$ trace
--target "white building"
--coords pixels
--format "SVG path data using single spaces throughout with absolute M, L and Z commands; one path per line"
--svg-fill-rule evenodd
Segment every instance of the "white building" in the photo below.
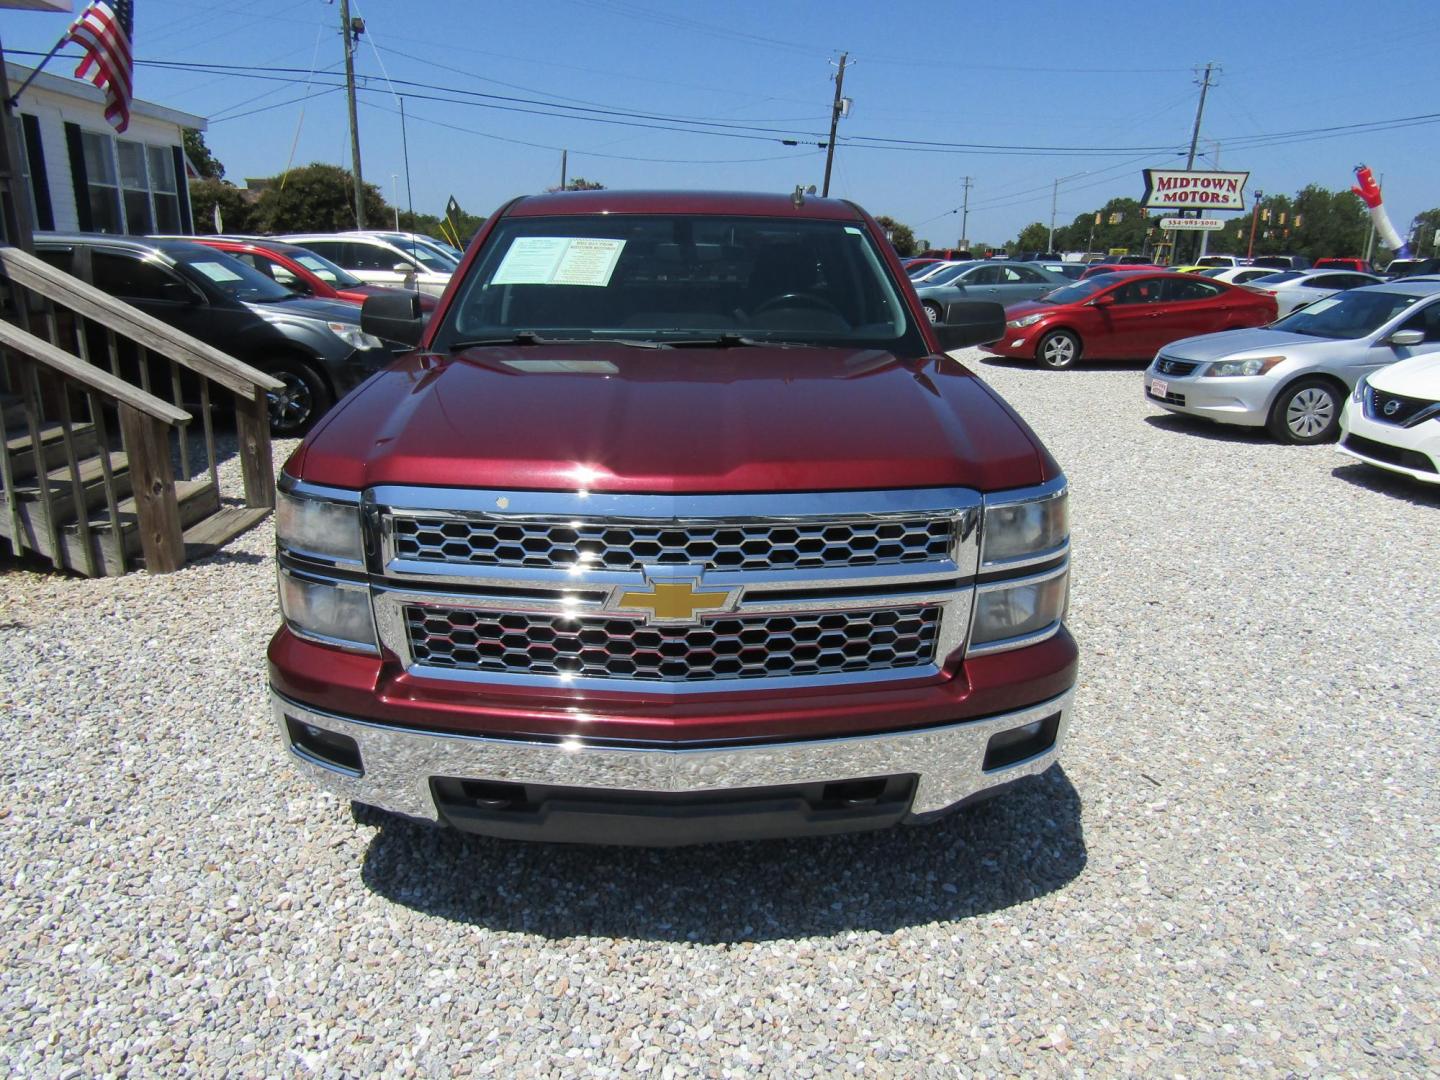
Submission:
M 101 232 L 140 235 L 151 233 L 193 233 L 183 142 L 184 128 L 206 129 L 206 119 L 135 98 L 131 103 L 129 130 L 118 136 L 104 116 L 105 95 L 90 83 L 46 70 L 26 89 L 16 108 L 21 162 L 36 230 Z M 32 68 L 6 63 L 11 95 L 30 76 Z

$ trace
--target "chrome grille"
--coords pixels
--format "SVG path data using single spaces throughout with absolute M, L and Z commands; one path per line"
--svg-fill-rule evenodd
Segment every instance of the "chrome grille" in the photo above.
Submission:
M 1410 428 L 1440 413 L 1440 405 L 1433 401 L 1389 393 L 1367 385 L 1364 397 L 1365 414 L 1376 421 Z
M 1197 363 L 1178 360 L 1161 355 L 1157 358 L 1156 365 L 1157 372 L 1173 376 L 1186 376 L 1194 372 L 1199 365 Z
M 758 570 L 803 568 L 833 568 L 930 562 L 950 557 L 954 525 L 951 517 L 919 517 L 748 523 L 632 523 L 486 519 L 391 512 L 393 552 L 400 558 L 429 563 L 568 570 L 576 566 L 625 572 L 655 565 L 698 565 L 717 570 Z
M 410 650 L 417 663 L 452 670 L 684 683 L 878 671 L 927 665 L 934 662 L 941 610 L 938 606 L 889 607 L 882 609 L 716 617 L 692 626 L 650 626 L 636 620 L 604 616 L 579 617 L 409 604 L 402 611 Z

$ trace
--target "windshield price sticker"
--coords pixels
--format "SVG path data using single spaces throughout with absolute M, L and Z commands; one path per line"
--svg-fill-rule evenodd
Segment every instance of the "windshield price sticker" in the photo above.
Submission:
M 227 267 L 217 262 L 201 261 L 194 261 L 189 264 L 196 270 L 217 283 L 225 283 L 245 280 L 241 276 Z
M 1307 315 L 1311 315 L 1320 313 L 1338 304 L 1338 298 L 1324 298 L 1308 305 L 1303 309 L 1303 313 Z
M 607 286 L 625 245 L 625 240 L 602 238 L 524 237 L 513 241 L 491 281 L 494 285 L 517 284 Z

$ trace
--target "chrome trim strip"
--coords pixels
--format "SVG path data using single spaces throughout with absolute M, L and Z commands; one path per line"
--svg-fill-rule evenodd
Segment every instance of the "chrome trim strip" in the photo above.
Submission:
M 578 738 L 549 743 L 428 732 L 382 724 L 311 709 L 271 692 L 272 717 L 295 764 L 321 786 L 347 798 L 419 818 L 439 820 L 428 782 L 434 776 L 630 791 L 700 792 L 912 773 L 919 777 L 911 812 L 917 815 L 939 811 L 986 789 L 1046 770 L 1057 758 L 1073 709 L 1073 688 L 1056 698 L 1013 712 L 924 729 L 828 739 L 696 749 L 655 747 L 621 748 L 588 745 Z M 359 746 L 364 773 L 361 778 L 301 756 L 291 744 L 285 717 L 351 737 Z M 981 769 L 990 737 L 1058 714 L 1060 718 L 1055 744 L 1048 750 L 1000 769 Z
M 1044 502 L 1068 496 L 1068 479 L 1063 475 L 1045 483 L 1032 487 L 1007 491 L 985 496 L 983 501 L 985 511 L 1021 503 Z M 979 545 L 980 552 L 978 566 L 980 573 L 1011 571 L 1045 562 L 1068 552 L 1070 541 L 1069 530 L 1062 543 L 1044 551 L 1001 560 L 988 560 L 984 558 L 984 522 L 982 521 Z
M 290 474 L 282 472 L 277 488 L 281 491 L 298 497 L 320 499 L 359 506 L 361 499 L 361 491 L 320 485 L 293 478 Z

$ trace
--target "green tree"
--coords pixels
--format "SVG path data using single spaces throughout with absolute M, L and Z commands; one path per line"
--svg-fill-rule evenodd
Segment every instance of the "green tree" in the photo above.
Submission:
M 308 231 L 341 231 L 356 228 L 352 174 L 347 170 L 326 163 L 312 163 L 273 179 L 260 195 L 256 208 L 264 230 L 273 233 Z M 393 214 L 375 185 L 367 183 L 363 186 L 367 225 L 382 226 L 392 221 Z
M 1009 247 L 1012 254 L 1022 251 L 1049 251 L 1050 235 L 1048 226 L 1041 222 L 1034 222 L 1024 227 L 1020 232 L 1017 238 Z
M 1421 255 L 1432 256 L 1440 253 L 1440 207 L 1419 212 L 1411 221 L 1408 240 L 1413 252 L 1417 257 Z
M 203 133 L 195 128 L 184 128 L 182 135 L 184 153 L 203 179 L 222 180 L 226 172 L 224 166 L 212 153 L 206 144 Z
M 1311 183 L 1295 195 L 1289 222 L 1291 250 L 1315 259 L 1330 256 L 1363 256 L 1368 238 L 1370 219 L 1364 203 L 1349 190 L 1336 192 Z
M 231 233 L 248 233 L 260 228 L 255 206 L 240 189 L 220 179 L 190 180 L 189 193 L 195 231 L 200 234 L 212 234 L 216 232 L 215 211 L 218 205 L 223 231 Z
M 599 182 L 591 181 L 581 177 L 577 177 L 568 181 L 564 186 L 563 191 L 605 190 L 605 185 Z M 558 186 L 547 188 L 547 192 L 557 192 L 563 189 Z
M 891 244 L 898 256 L 905 257 L 913 255 L 919 250 L 913 230 L 909 226 L 905 225 L 886 215 L 876 216 L 876 222 L 890 237 Z

